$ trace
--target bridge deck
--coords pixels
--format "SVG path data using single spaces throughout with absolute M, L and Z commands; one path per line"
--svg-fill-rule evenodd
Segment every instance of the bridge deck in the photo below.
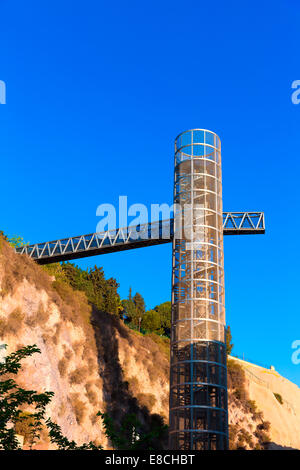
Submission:
M 52 241 L 25 246 L 16 248 L 16 252 L 22 254 L 26 254 L 36 261 L 40 264 L 47 264 L 98 255 L 108 253 L 167 243 L 172 242 L 174 230 L 173 229 L 174 219 L 169 219 L 161 221 L 132 227 L 121 228 L 114 231 L 109 231 L 101 233 L 94 233 Z M 223 231 L 224 235 L 261 234 L 265 233 L 264 212 L 223 212 Z

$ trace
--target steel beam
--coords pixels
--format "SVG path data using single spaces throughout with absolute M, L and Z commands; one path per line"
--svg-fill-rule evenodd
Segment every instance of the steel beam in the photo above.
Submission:
M 100 234 L 94 233 L 20 247 L 16 248 L 16 252 L 20 254 L 26 254 L 33 259 L 39 264 L 46 264 L 77 259 L 87 257 L 155 245 L 167 243 L 171 242 L 173 238 L 173 219 L 170 219 L 137 226 L 118 229 L 115 231 L 108 231 Z M 223 212 L 223 235 L 261 234 L 265 233 L 264 212 Z

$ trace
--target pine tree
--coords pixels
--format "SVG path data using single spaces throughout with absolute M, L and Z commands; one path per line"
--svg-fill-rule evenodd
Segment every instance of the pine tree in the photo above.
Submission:
M 227 355 L 230 355 L 234 346 L 234 344 L 232 342 L 232 336 L 230 326 L 227 326 L 226 331 L 226 349 Z

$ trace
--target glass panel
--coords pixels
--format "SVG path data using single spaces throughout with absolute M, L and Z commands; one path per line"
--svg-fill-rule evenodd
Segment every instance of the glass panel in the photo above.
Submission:
M 215 146 L 215 143 L 214 134 L 211 133 L 207 131 L 205 133 L 205 143 L 210 145 Z
M 203 157 L 205 153 L 204 150 L 205 149 L 204 145 L 193 145 L 193 155 L 195 156 L 199 156 Z
M 204 143 L 204 131 L 202 130 L 194 130 L 193 133 L 193 143 Z
M 182 147 L 187 145 L 191 145 L 192 141 L 191 136 L 192 136 L 191 132 L 187 132 L 187 133 L 182 134 L 181 139 L 181 145 Z
M 223 244 L 222 194 L 221 173 L 221 154 L 215 150 L 215 146 L 221 147 L 219 140 L 213 133 L 194 130 L 192 140 L 190 131 L 182 135 L 176 144 L 187 146 L 175 156 L 177 164 L 175 172 L 175 201 L 189 205 L 189 210 L 180 215 L 185 222 L 180 235 L 182 239 L 175 239 L 173 257 L 172 323 L 171 332 L 171 382 L 172 392 L 170 396 L 171 403 L 170 424 L 171 431 L 177 429 L 176 435 L 171 434 L 176 449 L 206 449 L 225 448 L 227 444 L 222 434 L 226 435 L 227 429 L 226 420 L 218 410 L 197 408 L 197 405 L 220 408 L 226 408 L 226 392 L 216 385 L 226 385 L 226 368 L 206 361 L 226 364 L 226 353 L 224 343 L 224 326 L 225 320 L 224 297 Z M 210 430 L 205 436 L 203 430 Z M 187 428 L 194 432 L 186 433 Z

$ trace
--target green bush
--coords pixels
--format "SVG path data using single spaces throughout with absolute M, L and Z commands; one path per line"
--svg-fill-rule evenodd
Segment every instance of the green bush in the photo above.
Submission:
M 141 325 L 144 330 L 148 330 L 150 332 L 162 332 L 161 327 L 161 321 L 160 316 L 158 312 L 154 310 L 149 310 L 143 315 Z

